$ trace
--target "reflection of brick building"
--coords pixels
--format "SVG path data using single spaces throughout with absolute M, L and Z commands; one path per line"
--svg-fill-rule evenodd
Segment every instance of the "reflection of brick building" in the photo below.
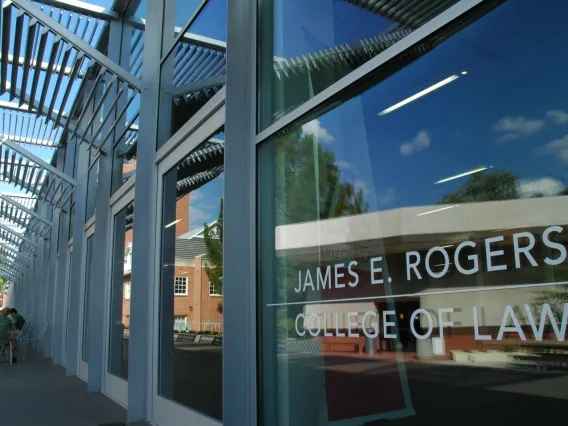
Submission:
M 206 252 L 202 227 L 189 232 L 189 215 L 190 193 L 177 200 L 175 231 L 176 238 L 175 245 L 174 314 L 177 330 L 185 328 L 197 331 L 221 331 L 223 322 L 222 307 L 222 298 L 210 284 L 206 271 Z M 123 322 L 126 326 L 130 326 L 130 303 L 132 230 L 127 230 L 125 240 L 124 284 L 123 295 Z M 215 222 L 209 225 L 214 226 Z

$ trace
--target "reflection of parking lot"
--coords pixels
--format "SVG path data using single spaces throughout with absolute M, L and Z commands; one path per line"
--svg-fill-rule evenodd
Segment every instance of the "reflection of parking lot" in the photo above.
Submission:
M 545 421 L 565 422 L 568 399 L 568 372 L 545 372 L 514 367 L 494 367 L 456 364 L 450 361 L 431 361 L 427 362 L 406 360 L 402 365 L 408 380 L 410 398 L 416 415 L 389 421 L 389 424 L 400 425 L 448 424 L 459 425 L 479 425 L 496 421 L 507 425 L 541 424 Z M 401 382 L 396 360 L 334 355 L 325 356 L 323 364 L 319 355 L 301 355 L 288 357 L 292 369 L 304 370 L 301 375 L 310 374 L 307 370 L 325 370 L 325 377 L 327 414 L 330 421 L 401 410 L 404 406 L 401 392 Z M 377 421 L 364 424 L 369 425 L 385 423 Z
M 174 342 L 174 349 L 173 382 L 175 400 L 192 408 L 213 417 L 220 419 L 222 415 L 222 354 L 223 350 L 222 346 L 214 345 L 208 343 Z

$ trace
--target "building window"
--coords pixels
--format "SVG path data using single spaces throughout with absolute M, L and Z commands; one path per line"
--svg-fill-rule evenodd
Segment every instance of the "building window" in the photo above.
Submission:
M 188 294 L 187 289 L 187 277 L 177 276 L 175 277 L 174 288 L 174 294 L 177 295 L 186 295 Z
M 222 296 L 222 287 L 211 282 L 209 282 L 210 296 Z

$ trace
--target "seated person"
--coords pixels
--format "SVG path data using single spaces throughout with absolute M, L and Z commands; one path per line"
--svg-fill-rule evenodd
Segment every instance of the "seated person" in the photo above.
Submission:
M 4 348 L 8 353 L 9 349 L 9 342 L 12 341 L 12 362 L 16 364 L 17 360 L 15 355 L 16 351 L 16 338 L 14 330 L 14 325 L 8 316 L 10 312 L 9 308 L 5 308 L 0 311 L 0 341 L 4 346 Z
M 17 313 L 19 312 L 14 308 L 13 308 L 9 310 L 9 311 L 12 318 L 12 323 L 13 323 L 16 330 L 20 330 L 21 331 L 26 322 L 23 316 Z

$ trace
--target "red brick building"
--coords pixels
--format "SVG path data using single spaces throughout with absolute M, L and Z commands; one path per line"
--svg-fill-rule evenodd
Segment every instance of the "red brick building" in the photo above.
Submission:
M 210 283 L 206 270 L 208 266 L 204 238 L 204 227 L 189 231 L 189 215 L 190 193 L 177 200 L 175 231 L 176 239 L 175 243 L 174 296 L 174 314 L 175 326 L 176 330 L 209 331 L 223 332 L 222 296 Z M 123 304 L 123 325 L 130 327 L 130 305 L 132 228 L 126 232 L 125 243 Z M 215 227 L 216 220 L 208 225 Z

